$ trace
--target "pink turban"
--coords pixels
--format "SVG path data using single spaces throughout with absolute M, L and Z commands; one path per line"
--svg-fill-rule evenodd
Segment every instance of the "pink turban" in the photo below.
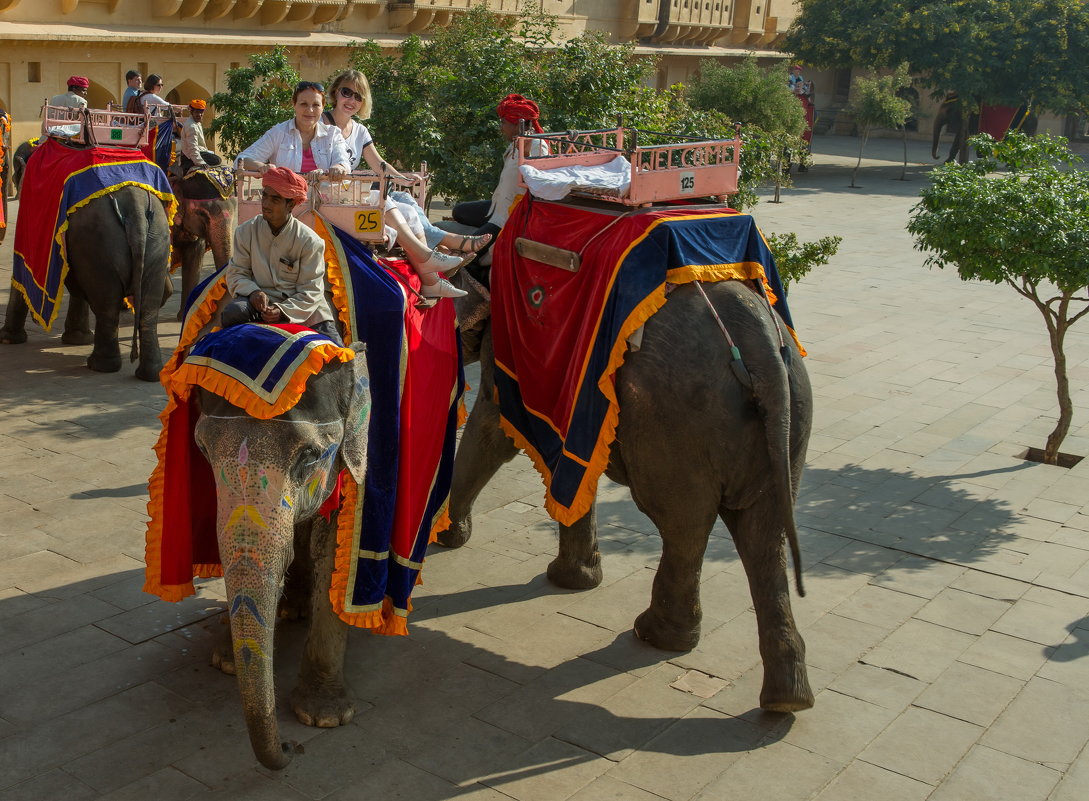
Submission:
M 308 188 L 306 181 L 302 176 L 285 167 L 276 167 L 267 171 L 263 177 L 263 186 L 269 190 L 289 200 L 302 201 L 306 199 Z
M 82 76 L 74 75 L 68 78 L 67 85 L 69 87 L 77 87 L 86 89 L 89 88 L 89 82 L 88 78 Z

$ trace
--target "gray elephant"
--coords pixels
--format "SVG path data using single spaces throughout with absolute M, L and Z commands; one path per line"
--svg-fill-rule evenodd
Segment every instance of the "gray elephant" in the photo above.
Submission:
M 71 213 L 66 234 L 69 269 L 65 282 L 70 298 L 63 340 L 70 344 L 87 344 L 91 337 L 87 305 L 95 313 L 94 348 L 87 361 L 89 369 L 101 372 L 117 372 L 123 364 L 117 334 L 125 297 L 131 297 L 135 313 L 135 331 L 131 359 L 139 361 L 135 376 L 146 381 L 156 381 L 163 364 L 157 334 L 158 312 L 167 294 L 167 275 L 169 255 L 169 222 L 162 201 L 146 190 L 135 186 L 125 186 L 112 193 L 94 199 Z M 23 295 L 13 286 L 10 292 L 5 322 L 0 334 L 0 344 L 20 344 L 27 340 L 25 326 L 28 308 Z
M 206 172 L 193 172 L 183 178 L 172 180 L 172 186 L 180 206 L 178 214 L 173 223 L 171 235 L 175 258 L 180 260 L 182 277 L 181 306 L 178 315 L 180 321 L 187 300 L 193 288 L 199 283 L 201 266 L 206 249 L 210 246 L 216 267 L 224 265 L 230 259 L 237 204 L 233 194 L 234 174 L 228 169 L 221 173 L 227 197 L 223 197 L 219 187 L 210 180 Z
M 752 381 L 751 391 L 727 368 L 730 350 L 713 316 L 694 285 L 679 285 L 645 327 L 640 349 L 628 353 L 615 378 L 620 416 L 606 476 L 630 488 L 633 500 L 658 528 L 664 545 L 648 608 L 635 620 L 635 635 L 659 648 L 686 651 L 698 644 L 702 614 L 699 591 L 703 553 L 717 516 L 730 530 L 747 575 L 757 618 L 764 677 L 760 706 L 781 713 L 809 708 L 814 703 L 805 668 L 805 646 L 792 618 L 783 539 L 790 544 L 797 572 L 800 568 L 793 509 L 803 467 L 812 418 L 811 388 L 800 354 L 788 337 L 789 360 L 782 358 L 777 330 L 765 302 L 745 282 L 727 281 L 703 286 L 740 349 Z M 451 528 L 439 534 L 439 544 L 456 548 L 471 536 L 471 508 L 477 496 L 502 464 L 516 456 L 516 447 L 499 429 L 499 409 L 494 400 L 494 361 L 486 301 L 475 282 L 458 276 L 462 288 L 478 290 L 458 301 L 466 361 L 481 361 L 480 389 L 456 455 L 450 505 Z M 548 567 L 549 580 L 565 588 L 591 588 L 602 580 L 594 508 L 572 526 L 559 525 L 559 555 Z
M 280 741 L 276 718 L 273 667 L 274 631 L 285 573 L 289 576 L 287 600 L 309 615 L 310 627 L 297 682 L 289 701 L 299 720 L 308 725 L 331 727 L 348 723 L 355 713 L 342 676 L 347 626 L 331 609 L 330 587 L 336 543 L 337 513 L 328 521 L 316 513 L 332 491 L 341 468 L 347 468 L 358 483 L 364 479 L 370 395 L 365 357 L 361 354 L 347 363 L 333 362 L 308 380 L 307 391 L 292 409 L 272 419 L 256 419 L 219 396 L 200 390 L 201 415 L 195 430 L 196 442 L 215 472 L 219 553 L 224 569 L 233 646 L 217 654 L 212 661 L 225 672 L 237 674 L 245 718 L 254 752 L 263 765 L 273 770 L 285 767 L 292 758 L 291 746 Z M 235 515 L 241 507 L 253 513 Z
M 37 140 L 29 140 L 20 144 L 15 150 L 11 159 L 11 183 L 14 190 L 14 199 L 18 199 L 21 192 L 22 179 L 25 172 L 27 162 L 35 146 Z

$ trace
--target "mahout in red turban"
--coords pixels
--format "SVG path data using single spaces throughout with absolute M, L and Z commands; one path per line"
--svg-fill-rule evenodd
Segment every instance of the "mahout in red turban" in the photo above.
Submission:
M 67 84 L 68 87 L 77 87 L 86 89 L 89 88 L 89 79 L 82 76 L 74 75 L 69 77 Z
M 499 118 L 515 125 L 521 120 L 526 120 L 532 123 L 534 130 L 538 133 L 544 133 L 539 123 L 539 109 L 536 103 L 518 94 L 509 94 L 499 104 L 496 110 Z
M 306 181 L 302 176 L 285 167 L 275 167 L 267 171 L 262 178 L 263 187 L 287 199 L 300 202 L 306 199 L 308 188 Z

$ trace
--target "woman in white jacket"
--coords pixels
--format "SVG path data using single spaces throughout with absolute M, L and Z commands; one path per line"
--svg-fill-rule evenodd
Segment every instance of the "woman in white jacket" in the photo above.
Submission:
M 339 127 L 321 122 L 325 98 L 324 85 L 304 80 L 296 86 L 293 96 L 294 118 L 274 126 L 252 145 L 238 155 L 236 162 L 246 169 L 255 170 L 263 174 L 275 167 L 285 167 L 302 174 L 311 182 L 340 179 L 351 170 L 347 145 Z M 462 259 L 433 250 L 412 233 L 404 219 L 398 214 L 386 214 L 398 240 L 423 283 L 422 294 L 426 297 L 455 297 L 465 294 L 434 273 L 454 270 L 462 264 Z

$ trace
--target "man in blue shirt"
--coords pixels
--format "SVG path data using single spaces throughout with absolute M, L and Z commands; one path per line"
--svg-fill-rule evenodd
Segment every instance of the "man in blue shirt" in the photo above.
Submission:
M 122 108 L 127 108 L 129 99 L 139 94 L 143 80 L 140 72 L 136 70 L 129 70 L 126 74 L 127 87 L 124 92 L 121 103 Z

